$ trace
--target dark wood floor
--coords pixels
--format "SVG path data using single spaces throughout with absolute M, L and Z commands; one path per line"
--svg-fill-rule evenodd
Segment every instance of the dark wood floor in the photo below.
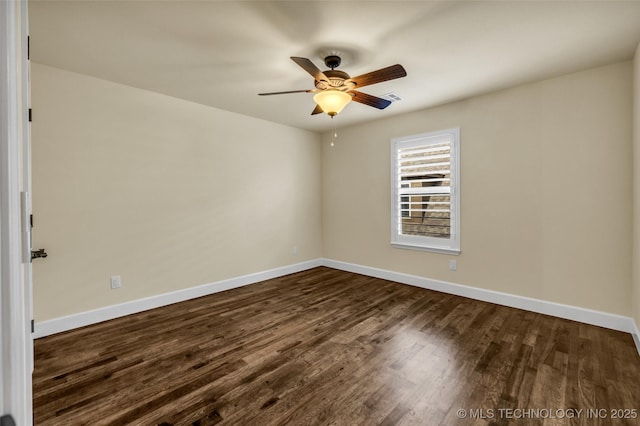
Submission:
M 378 425 L 414 424 L 425 425 L 553 424 L 614 425 L 639 425 L 639 419 L 611 420 L 612 416 L 640 417 L 640 358 L 628 334 L 322 267 L 307 271 L 40 339 L 35 343 L 34 404 L 36 425 L 205 425 L 212 424 L 269 425 L 289 424 Z M 575 416 L 570 420 L 557 417 Z

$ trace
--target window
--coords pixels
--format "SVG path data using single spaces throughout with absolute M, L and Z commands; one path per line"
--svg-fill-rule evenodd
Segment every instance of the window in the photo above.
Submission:
M 432 251 L 441 253 L 458 254 L 460 250 L 459 219 L 459 128 L 428 133 L 393 139 L 391 143 L 392 199 L 392 229 L 391 244 L 395 247 Z

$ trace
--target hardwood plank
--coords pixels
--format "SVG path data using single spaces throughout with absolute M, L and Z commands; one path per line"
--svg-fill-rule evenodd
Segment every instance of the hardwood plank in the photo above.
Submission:
M 523 424 L 532 425 L 582 425 L 613 424 L 610 419 L 585 418 L 587 409 L 640 409 L 640 360 L 630 335 L 606 329 L 327 268 L 322 267 L 40 339 L 35 342 L 34 413 L 36 425 L 198 425 L 231 424 L 457 425 Z M 518 421 L 500 414 L 499 410 L 583 409 L 583 416 L 572 420 L 532 418 Z M 637 425 L 639 419 L 625 419 L 614 424 Z M 460 419 L 459 410 L 465 409 L 468 417 Z

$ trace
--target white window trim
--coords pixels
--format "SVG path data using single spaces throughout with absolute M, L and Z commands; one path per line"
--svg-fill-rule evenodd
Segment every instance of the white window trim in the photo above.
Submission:
M 391 245 L 396 248 L 418 250 L 446 254 L 458 255 L 460 251 L 460 150 L 460 128 L 451 128 L 443 130 L 396 138 L 391 140 L 391 189 Z M 444 138 L 452 140 L 451 149 L 451 229 L 451 235 L 449 239 L 404 235 L 400 234 L 397 229 L 399 221 L 398 214 L 398 177 L 396 172 L 398 151 L 400 146 L 404 147 L 423 144 L 426 139 L 431 139 L 435 142 Z

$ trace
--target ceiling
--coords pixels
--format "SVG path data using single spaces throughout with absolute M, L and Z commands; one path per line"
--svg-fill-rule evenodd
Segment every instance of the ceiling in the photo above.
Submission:
M 389 1 L 112 1 L 84 0 L 78 1 L 30 0 L 31 58 L 36 62 L 299 128 L 320 131 L 420 109 L 527 82 L 632 58 L 640 39 L 640 1 Z M 324 70 L 323 56 L 336 52 L 344 57 L 340 68 L 354 76 L 400 62 L 407 71 L 408 77 L 364 87 L 362 91 L 379 97 L 392 91 L 403 99 L 381 111 L 352 101 L 334 120 L 325 114 L 310 116 L 315 105 L 310 92 L 262 97 L 257 93 L 313 88 L 313 78 L 288 58 L 292 56 L 307 57 Z

